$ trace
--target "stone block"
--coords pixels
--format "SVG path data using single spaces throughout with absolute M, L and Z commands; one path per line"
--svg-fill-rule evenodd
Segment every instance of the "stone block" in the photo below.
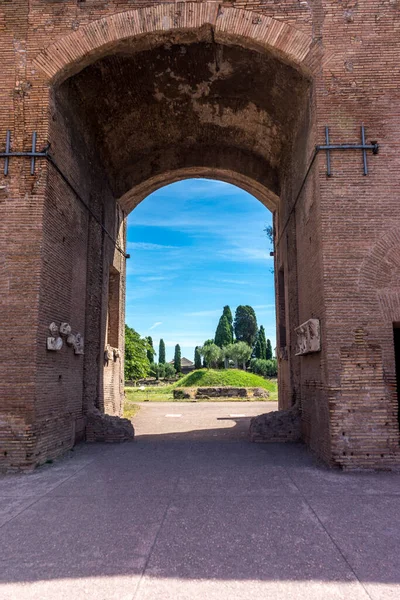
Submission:
M 277 411 L 263 414 L 253 418 L 250 423 L 249 435 L 252 442 L 274 443 L 279 442 L 296 442 L 301 440 L 301 415 L 300 410 L 296 407 L 285 411 Z
M 130 420 L 122 418 L 116 416 L 112 416 L 102 413 L 97 409 L 93 409 L 87 413 L 86 434 L 86 442 L 108 442 L 113 443 L 117 442 L 130 441 L 134 441 L 134 429 Z
M 310 319 L 297 328 L 295 330 L 297 337 L 297 349 L 296 356 L 306 355 L 311 353 L 320 352 L 321 348 L 320 327 L 320 321 L 317 319 Z

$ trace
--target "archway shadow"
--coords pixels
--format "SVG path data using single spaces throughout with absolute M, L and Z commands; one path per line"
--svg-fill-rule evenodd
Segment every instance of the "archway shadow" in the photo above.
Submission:
M 26 476 L 10 476 L 0 479 L 0 498 L 9 505 L 9 518 L 0 530 L 2 539 L 1 582 L 5 584 L 6 595 L 20 589 L 16 584 L 30 582 L 43 587 L 43 598 L 57 595 L 60 589 L 78 590 L 85 585 L 101 591 L 108 580 L 114 585 L 135 586 L 145 573 L 146 585 L 154 588 L 154 597 L 163 597 L 163 585 L 180 586 L 195 598 L 194 586 L 204 586 L 205 598 L 209 584 L 217 591 L 219 582 L 239 586 L 238 597 L 246 597 L 254 588 L 259 595 L 266 590 L 276 598 L 279 589 L 287 589 L 287 597 L 299 597 L 301 587 L 291 588 L 291 581 L 307 589 L 308 598 L 330 597 L 329 593 L 363 599 L 363 586 L 373 584 L 400 584 L 400 545 L 397 526 L 400 503 L 400 475 L 387 473 L 343 473 L 319 465 L 303 444 L 251 444 L 247 440 L 224 438 L 225 428 L 221 428 L 204 437 L 204 429 L 170 434 L 139 436 L 136 442 L 115 446 L 104 444 L 78 446 L 70 460 L 64 459 Z M 240 430 L 244 419 L 236 417 L 233 429 Z M 320 582 L 330 582 L 326 597 Z

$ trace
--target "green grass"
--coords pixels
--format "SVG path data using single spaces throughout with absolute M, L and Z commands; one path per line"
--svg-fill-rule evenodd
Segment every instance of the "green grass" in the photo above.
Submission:
M 148 387 L 144 390 L 137 388 L 125 387 L 126 405 L 136 402 L 169 402 L 174 401 L 173 394 L 173 389 L 177 387 L 198 387 L 221 386 L 246 387 L 260 387 L 266 389 L 270 392 L 269 400 L 274 402 L 278 400 L 277 384 L 276 380 L 267 380 L 257 375 L 239 370 L 234 369 L 226 370 L 212 370 L 202 369 L 190 373 L 171 385 Z M 201 401 L 245 401 L 245 399 L 235 398 L 232 399 L 226 398 L 224 399 L 210 399 Z M 249 401 L 258 401 L 263 400 L 255 398 Z
M 123 417 L 131 420 L 139 411 L 140 410 L 140 406 L 131 402 L 131 401 L 127 400 L 124 404 L 124 408 Z
M 168 402 L 173 400 L 172 384 L 167 386 L 153 386 L 155 387 L 149 386 L 144 390 L 140 390 L 139 388 L 125 387 L 125 396 L 128 401 L 133 401 L 142 402 L 146 401 L 153 402 Z
M 246 387 L 259 387 L 267 390 L 271 392 L 276 390 L 276 382 L 272 381 L 251 373 L 237 369 L 217 370 L 200 369 L 185 376 L 173 385 L 173 387 L 198 387 L 221 386 Z

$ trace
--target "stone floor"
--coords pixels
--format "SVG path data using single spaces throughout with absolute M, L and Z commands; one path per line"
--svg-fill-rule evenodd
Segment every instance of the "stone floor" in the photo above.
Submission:
M 400 475 L 391 473 L 344 473 L 328 470 L 314 461 L 303 445 L 251 445 L 242 434 L 252 411 L 259 409 L 251 403 L 182 405 L 144 404 L 136 420 L 138 441 L 117 446 L 103 445 L 79 446 L 64 459 L 41 468 L 29 475 L 11 475 L 0 478 L 0 600 L 205 600 L 340 600 L 398 600 L 400 596 Z

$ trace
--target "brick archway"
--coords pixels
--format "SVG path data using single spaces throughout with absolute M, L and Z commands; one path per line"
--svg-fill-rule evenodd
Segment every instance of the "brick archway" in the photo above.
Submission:
M 59 81 L 69 77 L 103 56 L 113 47 L 127 40 L 135 40 L 139 48 L 143 49 L 162 43 L 165 35 L 170 38 L 179 33 L 190 42 L 200 40 L 207 35 L 207 28 L 213 27 L 213 41 L 223 43 L 251 44 L 255 48 L 270 52 L 307 73 L 312 71 L 314 60 L 314 47 L 312 39 L 305 33 L 282 21 L 251 11 L 230 7 L 222 7 L 214 2 L 196 3 L 188 2 L 177 5 L 171 3 L 147 7 L 114 14 L 92 22 L 47 47 L 36 56 L 34 63 L 46 76 L 49 82 Z
M 312 103 L 312 70 L 315 48 L 309 35 L 283 21 L 241 9 L 220 7 L 209 3 L 170 4 L 126 11 L 95 20 L 47 47 L 33 60 L 44 89 L 50 89 L 49 139 L 52 154 L 83 197 L 88 198 L 92 209 L 105 223 L 108 231 L 122 231 L 117 243 L 123 247 L 123 224 L 126 215 L 152 191 L 171 182 L 190 177 L 208 177 L 236 184 L 252 194 L 271 210 L 278 213 L 280 204 L 288 201 L 295 171 L 288 166 L 295 162 L 298 173 L 305 172 L 311 132 L 309 115 Z M 104 346 L 123 349 L 125 266 L 123 259 L 109 239 L 101 239 L 96 223 L 81 220 L 81 234 L 88 232 L 88 250 L 79 250 L 80 258 L 72 259 L 78 248 L 71 250 L 70 273 L 75 262 L 83 257 L 87 266 L 86 305 L 71 307 L 72 321 L 85 321 L 87 350 L 75 382 L 82 397 L 83 415 L 92 414 L 93 407 L 112 415 L 121 415 L 123 396 L 121 361 L 109 361 L 103 366 Z M 282 376 L 287 384 L 282 386 L 281 408 L 291 407 L 297 394 L 290 396 L 298 375 L 291 371 L 287 353 L 280 360 Z M 280 267 L 287 264 L 287 285 L 294 293 L 297 276 L 294 247 L 287 250 L 285 241 L 277 255 Z M 59 176 L 50 168 L 48 185 L 62 199 L 64 214 L 70 214 L 76 201 L 60 187 Z M 294 349 L 294 328 L 298 323 L 296 301 L 279 317 L 290 321 L 287 337 Z M 45 298 L 42 311 L 59 313 L 61 308 Z M 117 321 L 119 334 L 110 337 L 109 323 Z M 86 437 L 96 437 L 90 425 L 86 429 Z M 291 139 L 294 134 L 299 138 L 294 148 Z M 282 348 L 290 343 L 281 335 Z M 295 233 L 292 228 L 289 237 L 294 242 Z M 59 219 L 52 213 L 48 220 Z
M 143 200 L 149 195 L 158 189 L 165 186 L 181 180 L 193 178 L 202 178 L 220 180 L 237 186 L 255 197 L 266 207 L 273 212 L 278 208 L 279 198 L 270 190 L 262 184 L 251 178 L 238 172 L 200 167 L 190 167 L 175 170 L 167 174 L 160 175 L 147 179 L 121 197 L 118 201 L 125 213 L 129 213 Z
M 398 105 L 397 43 L 395 9 L 390 8 L 366 28 L 359 25 L 370 17 L 366 0 L 359 1 L 357 11 L 346 11 L 334 0 L 313 2 L 279 1 L 257 4 L 254 11 L 209 2 L 149 3 L 145 8 L 133 8 L 133 1 L 71 2 L 25 3 L 24 10 L 16 11 L 12 3 L 3 3 L 0 13 L 4 59 L 0 113 L 1 140 L 10 129 L 12 154 L 8 176 L 0 176 L 2 312 L 7 351 L 0 367 L 0 395 L 5 398 L 0 411 L 0 460 L 8 467 L 29 467 L 62 453 L 84 435 L 90 405 L 106 411 L 104 385 L 123 387 L 121 371 L 107 381 L 101 379 L 107 324 L 107 300 L 124 280 L 123 232 L 126 213 L 158 186 L 192 175 L 220 178 L 243 187 L 275 212 L 276 240 L 275 264 L 279 286 L 278 355 L 285 378 L 280 387 L 285 399 L 282 408 L 301 403 L 303 438 L 324 460 L 342 465 L 373 466 L 398 464 L 398 423 L 394 402 L 393 322 L 399 319 L 398 257 L 398 208 L 397 146 L 399 124 L 389 109 Z M 335 144 L 358 141 L 360 123 L 365 123 L 369 140 L 378 139 L 382 151 L 372 164 L 367 178 L 361 174 L 358 152 L 332 154 L 334 177 L 327 179 L 323 155 L 315 153 L 328 124 Z M 47 350 L 50 324 L 69 323 L 75 334 L 86 332 L 87 352 L 83 357 L 65 344 L 62 352 Z M 23 158 L 33 137 L 39 149 L 48 145 L 65 178 L 41 155 L 31 176 L 29 162 Z M 320 350 L 304 353 L 304 333 L 316 320 L 320 320 Z M 110 414 L 121 415 L 121 405 L 110 402 Z M 17 364 L 23 373 L 23 387 L 14 375 Z

